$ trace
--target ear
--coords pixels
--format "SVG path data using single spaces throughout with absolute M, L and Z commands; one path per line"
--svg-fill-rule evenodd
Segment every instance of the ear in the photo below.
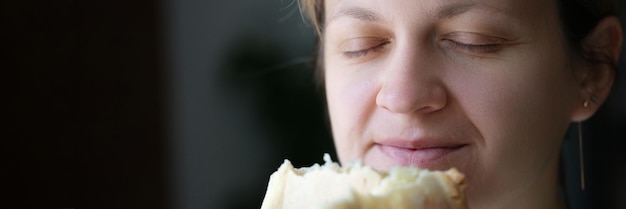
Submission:
M 580 83 L 579 102 L 576 106 L 572 116 L 572 121 L 582 121 L 588 119 L 595 113 L 608 97 L 615 78 L 615 72 L 614 65 L 618 64 L 623 37 L 622 30 L 619 19 L 613 16 L 600 20 L 596 26 L 587 36 L 582 42 L 584 58 L 576 74 Z

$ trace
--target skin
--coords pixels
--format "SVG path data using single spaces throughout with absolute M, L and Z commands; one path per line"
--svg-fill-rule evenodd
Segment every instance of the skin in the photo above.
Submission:
M 560 146 L 567 128 L 572 121 L 584 120 L 594 113 L 598 105 L 582 108 L 582 103 L 592 92 L 603 100 L 612 85 L 612 73 L 590 74 L 589 68 L 573 66 L 587 66 L 569 56 L 562 36 L 554 2 L 539 0 L 520 1 L 516 0 L 447 0 L 443 1 L 387 0 L 326 0 L 325 4 L 326 26 L 323 37 L 325 81 L 330 119 L 340 161 L 344 163 L 360 159 L 377 169 L 386 170 L 399 165 L 441 170 L 456 167 L 465 174 L 469 184 L 467 196 L 470 208 L 562 208 L 563 204 L 557 196 L 557 176 Z M 621 31 L 618 26 L 607 24 L 618 31 L 613 33 L 599 33 L 598 38 L 619 37 L 607 44 L 621 45 Z M 616 58 L 619 50 L 613 50 L 611 55 Z

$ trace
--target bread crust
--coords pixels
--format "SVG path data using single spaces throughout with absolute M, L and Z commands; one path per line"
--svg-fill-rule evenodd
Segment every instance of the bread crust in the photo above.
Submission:
M 331 161 L 329 155 L 324 155 L 325 165 L 316 164 L 310 167 L 294 168 L 289 160 L 285 160 L 278 170 L 271 175 L 265 197 L 260 209 L 371 209 L 388 208 L 401 209 L 405 208 L 418 209 L 467 209 L 465 193 L 467 186 L 464 175 L 456 169 L 452 168 L 446 171 L 432 171 L 411 167 L 396 167 L 387 172 L 381 172 L 357 162 L 342 167 L 337 163 Z

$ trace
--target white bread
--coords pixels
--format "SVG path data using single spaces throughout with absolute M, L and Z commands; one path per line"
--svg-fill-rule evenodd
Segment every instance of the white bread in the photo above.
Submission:
M 323 166 L 316 164 L 310 167 L 294 168 L 289 160 L 285 160 L 278 170 L 271 175 L 267 190 L 261 209 L 380 209 L 384 208 L 403 209 L 466 209 L 464 175 L 453 168 L 447 171 L 430 171 L 413 167 L 398 167 L 391 169 L 388 173 L 376 171 L 370 167 L 358 162 L 341 167 L 338 163 L 332 162 L 329 155 L 325 153 L 324 158 L 325 162 Z

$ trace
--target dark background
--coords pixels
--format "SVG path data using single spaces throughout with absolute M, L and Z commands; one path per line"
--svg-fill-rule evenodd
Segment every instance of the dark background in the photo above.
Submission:
M 231 1 L 172 0 L 168 1 L 82 1 L 61 0 L 40 2 L 18 1 L 3 1 L 1 6 L 2 66 L 4 90 L 8 103 L 1 149 L 6 156 L 0 167 L 2 195 L 1 207 L 10 206 L 18 208 L 259 208 L 269 175 L 288 157 L 297 166 L 307 166 L 320 160 L 323 152 L 334 153 L 325 111 L 322 90 L 316 86 L 310 62 L 314 37 L 312 29 L 303 23 L 296 6 L 290 1 L 245 0 Z M 614 98 L 593 118 L 584 124 L 587 190 L 579 191 L 577 130 L 573 129 L 569 139 L 564 144 L 569 195 L 577 208 L 625 208 L 626 144 L 626 75 L 621 72 Z

